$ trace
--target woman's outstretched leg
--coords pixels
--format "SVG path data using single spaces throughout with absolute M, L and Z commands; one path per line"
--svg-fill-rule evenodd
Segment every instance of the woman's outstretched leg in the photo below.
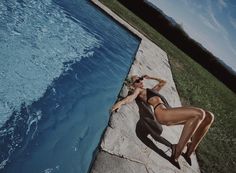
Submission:
M 192 140 L 190 144 L 187 149 L 186 154 L 187 157 L 190 157 L 193 152 L 194 152 L 201 141 L 208 131 L 210 127 L 214 120 L 214 116 L 211 112 L 205 111 L 205 115 L 206 115 L 204 119 L 199 126 L 195 132 L 192 138 Z
M 178 143 L 175 148 L 174 159 L 177 160 L 181 154 L 185 146 L 189 140 L 191 138 L 203 119 L 205 118 L 205 113 L 202 109 L 196 108 L 187 108 L 181 107 L 181 108 L 161 109 L 156 109 L 155 112 L 156 118 L 163 124 L 167 125 L 171 125 L 184 124 L 184 128 L 183 129 Z

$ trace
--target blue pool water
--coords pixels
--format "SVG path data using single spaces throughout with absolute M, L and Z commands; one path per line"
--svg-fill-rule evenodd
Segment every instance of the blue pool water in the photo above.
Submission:
M 88 0 L 0 0 L 0 7 L 0 172 L 13 173 L 52 173 L 56 172 L 71 173 L 86 173 L 89 169 L 92 158 L 101 136 L 109 120 L 109 110 L 116 98 L 132 62 L 139 44 L 139 40 L 117 24 L 91 4 Z

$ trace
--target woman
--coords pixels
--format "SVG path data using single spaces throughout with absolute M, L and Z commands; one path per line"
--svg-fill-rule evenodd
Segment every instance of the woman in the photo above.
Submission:
M 138 97 L 143 101 L 147 103 L 152 106 L 153 106 L 154 110 L 154 114 L 156 118 L 161 124 L 169 126 L 170 125 L 177 125 L 179 124 L 184 125 L 178 144 L 173 144 L 171 148 L 172 152 L 171 157 L 172 161 L 177 162 L 180 155 L 182 154 L 186 161 L 191 165 L 191 161 L 190 156 L 196 149 L 200 142 L 206 134 L 212 123 L 214 119 L 214 115 L 210 112 L 199 108 L 193 107 L 181 107 L 171 108 L 166 101 L 163 96 L 161 96 L 158 92 L 167 82 L 158 78 L 150 77 L 147 75 L 140 77 L 136 76 L 132 76 L 131 79 L 132 83 L 131 84 L 134 89 L 133 93 L 122 100 L 116 103 L 112 108 L 112 112 L 117 110 L 124 104 L 130 103 Z M 160 82 L 151 89 L 145 89 L 143 85 L 143 79 L 149 79 L 156 80 Z M 182 153 L 185 146 L 187 146 L 187 149 L 185 153 Z

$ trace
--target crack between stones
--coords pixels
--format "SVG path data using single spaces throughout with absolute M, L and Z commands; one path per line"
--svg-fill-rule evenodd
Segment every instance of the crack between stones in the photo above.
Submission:
M 136 160 L 131 159 L 123 156 L 112 153 L 109 152 L 109 151 L 101 149 L 100 151 L 105 152 L 103 153 L 107 153 L 113 156 L 114 156 L 124 159 L 128 160 L 132 162 L 138 163 L 144 165 L 145 169 L 146 169 L 147 173 L 149 173 L 148 169 L 145 163 L 140 162 Z

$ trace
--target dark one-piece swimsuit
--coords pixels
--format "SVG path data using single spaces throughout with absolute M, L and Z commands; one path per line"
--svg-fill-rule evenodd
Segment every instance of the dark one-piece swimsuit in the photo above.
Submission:
M 154 111 L 158 106 L 163 105 L 167 108 L 171 107 L 170 106 L 167 101 L 164 97 L 165 96 L 163 96 L 157 92 L 151 89 L 147 88 L 146 91 L 147 98 L 147 102 L 148 104 L 148 100 L 155 96 L 158 96 L 162 101 L 162 103 L 158 103 L 158 104 L 154 106 Z

